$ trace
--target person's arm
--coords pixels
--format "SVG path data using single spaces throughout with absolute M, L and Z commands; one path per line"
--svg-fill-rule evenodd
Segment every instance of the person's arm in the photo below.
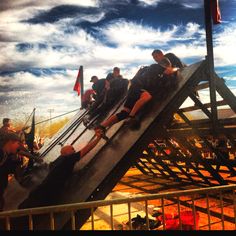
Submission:
M 95 147 L 100 140 L 101 138 L 101 132 L 98 130 L 96 133 L 96 138 L 92 141 L 90 142 L 84 147 L 80 150 L 80 157 L 82 158 L 84 156 L 91 150 Z
M 178 68 L 174 67 L 168 67 L 164 72 L 165 75 L 171 75 L 177 72 L 178 70 Z

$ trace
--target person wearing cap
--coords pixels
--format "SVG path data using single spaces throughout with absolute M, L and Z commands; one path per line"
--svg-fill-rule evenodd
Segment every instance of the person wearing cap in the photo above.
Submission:
M 94 91 L 92 95 L 92 99 L 94 99 L 94 101 L 89 108 L 89 110 L 88 114 L 83 117 L 83 122 L 85 126 L 88 124 L 91 119 L 91 118 L 93 115 L 98 113 L 97 108 L 101 106 L 105 99 L 107 91 L 109 87 L 109 82 L 105 79 L 97 79 L 99 78 L 95 75 L 93 75 L 89 81 L 93 83 L 92 88 L 93 92 Z
M 99 126 L 95 128 L 95 131 L 99 129 L 104 133 L 105 133 L 107 127 L 109 127 L 114 124 L 122 120 L 127 119 L 127 121 L 134 118 L 137 112 L 148 102 L 152 99 L 152 97 L 156 92 L 159 89 L 160 81 L 164 74 L 171 74 L 174 70 L 173 70 L 170 62 L 167 58 L 163 58 L 161 62 L 157 64 L 153 64 L 148 67 L 147 68 L 144 73 L 136 74 L 131 81 L 131 85 L 129 88 L 127 97 L 122 110 L 118 113 L 110 117 L 106 120 L 102 122 Z
M 92 82 L 93 83 L 92 88 L 95 92 L 94 96 L 93 96 L 96 102 L 100 103 L 103 100 L 105 92 L 107 88 L 107 83 L 106 79 L 97 79 L 99 78 L 95 75 L 91 77 L 90 82 Z
M 68 179 L 71 175 L 73 171 L 75 164 L 91 150 L 94 148 L 101 138 L 101 132 L 97 131 L 95 139 L 91 141 L 80 150 L 76 152 L 74 147 L 71 145 L 66 145 L 61 148 L 60 155 L 57 159 L 50 163 L 46 167 L 48 172 L 46 176 L 42 182 L 30 192 L 29 196 L 17 207 L 20 209 L 52 205 L 56 204 L 59 196 L 64 192 L 64 188 L 66 184 Z
M 3 197 L 6 187 L 7 189 L 8 183 L 8 175 L 11 174 L 16 174 L 16 171 L 17 167 L 21 166 L 22 163 L 20 158 L 16 158 L 22 144 L 21 143 L 20 139 L 17 134 L 16 134 L 12 132 L 8 132 L 10 133 L 1 134 L 0 137 L 0 211 L 2 211 L 4 206 L 4 197 Z
M 100 114 L 104 114 L 120 100 L 124 95 L 127 91 L 129 81 L 120 76 L 119 77 L 119 72 L 113 74 L 118 76 L 111 80 L 105 79 L 98 79 L 96 75 L 91 77 L 91 82 L 93 82 L 93 88 L 95 91 L 95 102 L 94 102 L 89 110 L 88 114 L 83 118 L 83 122 L 86 127 L 87 125 L 91 119 L 93 117 Z M 116 71 L 115 68 L 117 68 L 116 66 L 113 71 Z

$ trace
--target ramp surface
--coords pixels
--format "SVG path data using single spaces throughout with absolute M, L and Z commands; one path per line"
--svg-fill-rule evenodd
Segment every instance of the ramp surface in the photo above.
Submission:
M 166 91 L 165 96 L 152 101 L 145 110 L 146 114 L 143 117 L 139 130 L 132 130 L 121 122 L 113 126 L 106 132 L 110 140 L 108 142 L 101 140 L 96 147 L 77 163 L 65 189 L 60 190 L 63 194 L 56 200 L 57 204 L 81 202 L 92 200 L 104 199 L 106 196 L 134 162 L 138 158 L 137 153 L 141 153 L 144 147 L 156 133 L 158 125 L 167 123 L 178 107 L 184 102 L 185 93 L 187 97 L 188 90 L 196 86 L 199 81 L 199 77 L 206 67 L 206 63 L 203 61 L 189 66 L 181 70 L 177 78 L 178 82 L 174 90 Z M 69 124 L 65 127 L 52 139 L 48 145 L 41 150 L 41 156 L 46 162 L 50 162 L 59 156 L 60 147 L 60 143 L 67 144 L 73 144 L 77 151 L 94 137 L 94 130 L 89 130 L 85 128 L 82 122 L 82 118 L 86 112 L 81 110 L 72 120 Z M 61 228 L 65 227 L 69 216 L 64 214 L 56 216 L 56 228 Z M 49 228 L 49 223 L 48 219 L 35 221 L 35 229 L 45 229 Z M 114 107 L 109 113 L 107 117 L 116 112 L 122 109 L 123 101 Z M 18 203 L 26 199 L 29 191 L 20 190 L 25 193 L 18 196 Z M 89 214 L 84 214 L 84 218 L 80 219 L 79 224 L 80 226 Z M 15 205 L 8 204 L 8 209 L 14 209 Z

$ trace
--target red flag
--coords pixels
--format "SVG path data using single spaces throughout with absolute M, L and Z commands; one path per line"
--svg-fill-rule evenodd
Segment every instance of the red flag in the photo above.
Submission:
M 73 90 L 76 91 L 77 91 L 78 95 L 79 97 L 80 95 L 80 90 L 81 90 L 80 86 L 81 88 L 80 84 L 81 70 L 80 72 L 81 68 L 80 66 L 80 68 L 77 75 L 76 82 L 75 82 Z
M 211 0 L 211 4 L 212 18 L 214 24 L 218 24 L 221 23 L 221 14 L 219 6 L 219 4 L 218 0 Z

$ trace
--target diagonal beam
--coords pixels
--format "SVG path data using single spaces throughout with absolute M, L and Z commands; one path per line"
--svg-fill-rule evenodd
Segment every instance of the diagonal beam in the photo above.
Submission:
M 209 111 L 202 103 L 196 96 L 197 95 L 191 94 L 189 96 L 193 101 L 209 118 L 210 119 L 212 120 L 212 115 L 210 111 L 209 113 Z
M 227 103 L 236 114 L 236 98 L 235 96 L 231 91 L 225 84 L 224 80 L 220 78 L 215 74 L 216 80 L 215 79 L 216 83 L 216 89 L 219 94 L 220 94 L 223 99 L 227 101 Z

